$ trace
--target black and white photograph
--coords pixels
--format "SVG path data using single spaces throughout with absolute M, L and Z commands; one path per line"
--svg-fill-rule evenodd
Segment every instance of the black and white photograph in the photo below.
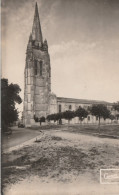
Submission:
M 119 86 L 119 0 L 2 0 L 1 3 L 1 195 L 119 195 Z

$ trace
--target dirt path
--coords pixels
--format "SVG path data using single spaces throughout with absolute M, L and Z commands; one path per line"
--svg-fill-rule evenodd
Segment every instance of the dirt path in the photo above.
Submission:
M 104 185 L 100 184 L 100 168 L 119 168 L 119 145 L 118 140 L 106 138 L 98 138 L 93 136 L 78 134 L 71 133 L 59 130 L 51 130 L 49 131 L 45 131 L 42 137 L 36 142 L 31 143 L 24 147 L 19 150 L 14 151 L 9 154 L 6 154 L 7 158 L 7 162 L 4 162 L 4 176 L 7 176 L 4 179 L 5 188 L 4 193 L 6 195 L 19 195 L 23 194 L 25 195 L 29 194 L 34 195 L 83 195 L 104 195 L 119 194 L 119 185 Z

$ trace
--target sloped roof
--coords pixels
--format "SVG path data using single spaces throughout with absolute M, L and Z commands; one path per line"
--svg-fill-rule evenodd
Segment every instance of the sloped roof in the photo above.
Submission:
M 61 97 L 57 97 L 57 101 L 60 102 L 71 103 L 84 104 L 103 104 L 110 105 L 111 107 L 112 103 L 104 101 L 94 100 L 81 99 L 67 98 Z

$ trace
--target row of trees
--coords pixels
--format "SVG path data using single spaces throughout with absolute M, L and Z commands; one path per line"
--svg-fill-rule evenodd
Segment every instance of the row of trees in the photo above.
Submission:
M 54 120 L 54 122 L 59 121 L 60 124 L 61 119 L 65 119 L 68 120 L 68 123 L 71 122 L 69 121 L 75 117 L 79 117 L 80 122 L 81 121 L 85 120 L 83 119 L 86 118 L 88 114 L 88 111 L 81 107 L 80 107 L 75 111 L 67 110 L 67 111 L 54 114 L 49 115 L 47 116 L 47 120 L 50 121 Z
M 113 120 L 115 119 L 115 116 L 111 114 L 110 110 L 103 104 L 99 104 L 95 105 L 92 105 L 92 106 L 87 109 L 89 110 L 83 109 L 85 108 L 80 107 L 75 111 L 68 110 L 64 112 L 56 113 L 48 115 L 46 119 L 48 120 L 46 121 L 53 121 L 58 123 L 61 124 L 61 120 L 64 119 L 68 120 L 68 124 L 69 123 L 71 122 L 69 121 L 75 117 L 78 117 L 81 123 L 86 117 L 87 119 L 87 116 L 91 114 L 92 115 L 98 118 L 99 124 L 100 127 L 100 121 L 102 117 L 105 121 L 107 118 Z M 45 122 L 45 117 L 41 117 L 39 120 L 37 117 L 34 117 L 34 118 L 36 122 L 40 122 L 40 124 L 43 122 Z M 115 110 L 119 111 L 119 103 L 115 103 L 113 107 Z
M 77 116 L 79 117 L 80 121 L 82 121 L 86 116 L 87 118 L 88 112 L 86 110 L 80 107 L 81 108 L 76 111 L 76 112 L 68 110 L 68 111 L 57 113 L 48 115 L 46 119 L 43 116 L 39 118 L 35 116 L 34 117 L 35 122 L 40 122 L 40 126 L 42 122 L 45 122 L 45 120 L 50 121 L 48 122 L 52 121 L 56 122 L 57 120 L 57 123 L 61 124 L 61 120 L 64 119 L 68 120 L 69 123 L 71 119 Z
M 97 104 L 99 105 L 92 105 L 92 106 L 87 109 L 89 110 L 83 109 L 85 108 L 80 107 L 75 111 L 71 111 L 69 110 L 64 112 L 53 114 L 47 116 L 47 120 L 52 121 L 52 120 L 57 121 L 61 121 L 59 120 L 64 119 L 68 120 L 68 123 L 71 122 L 69 121 L 75 117 L 78 117 L 81 123 L 89 114 L 90 114 L 94 116 L 98 117 L 99 123 L 100 126 L 100 119 L 103 118 L 104 120 L 111 117 L 111 113 L 110 112 L 105 105 L 101 104 Z

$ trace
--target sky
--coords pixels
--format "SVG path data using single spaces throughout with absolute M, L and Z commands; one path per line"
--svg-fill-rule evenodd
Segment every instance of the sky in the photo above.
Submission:
M 47 38 L 51 63 L 51 79 L 52 83 L 51 90 L 59 97 L 68 97 L 82 99 L 104 100 L 110 102 L 114 102 L 119 101 L 119 90 L 118 86 L 119 82 L 119 0 L 37 0 L 43 37 L 43 39 Z M 22 90 L 20 94 L 23 100 L 24 96 L 24 74 L 26 51 L 27 44 L 32 27 L 36 0 L 2 0 L 2 77 L 7 78 L 10 82 L 19 84 Z

